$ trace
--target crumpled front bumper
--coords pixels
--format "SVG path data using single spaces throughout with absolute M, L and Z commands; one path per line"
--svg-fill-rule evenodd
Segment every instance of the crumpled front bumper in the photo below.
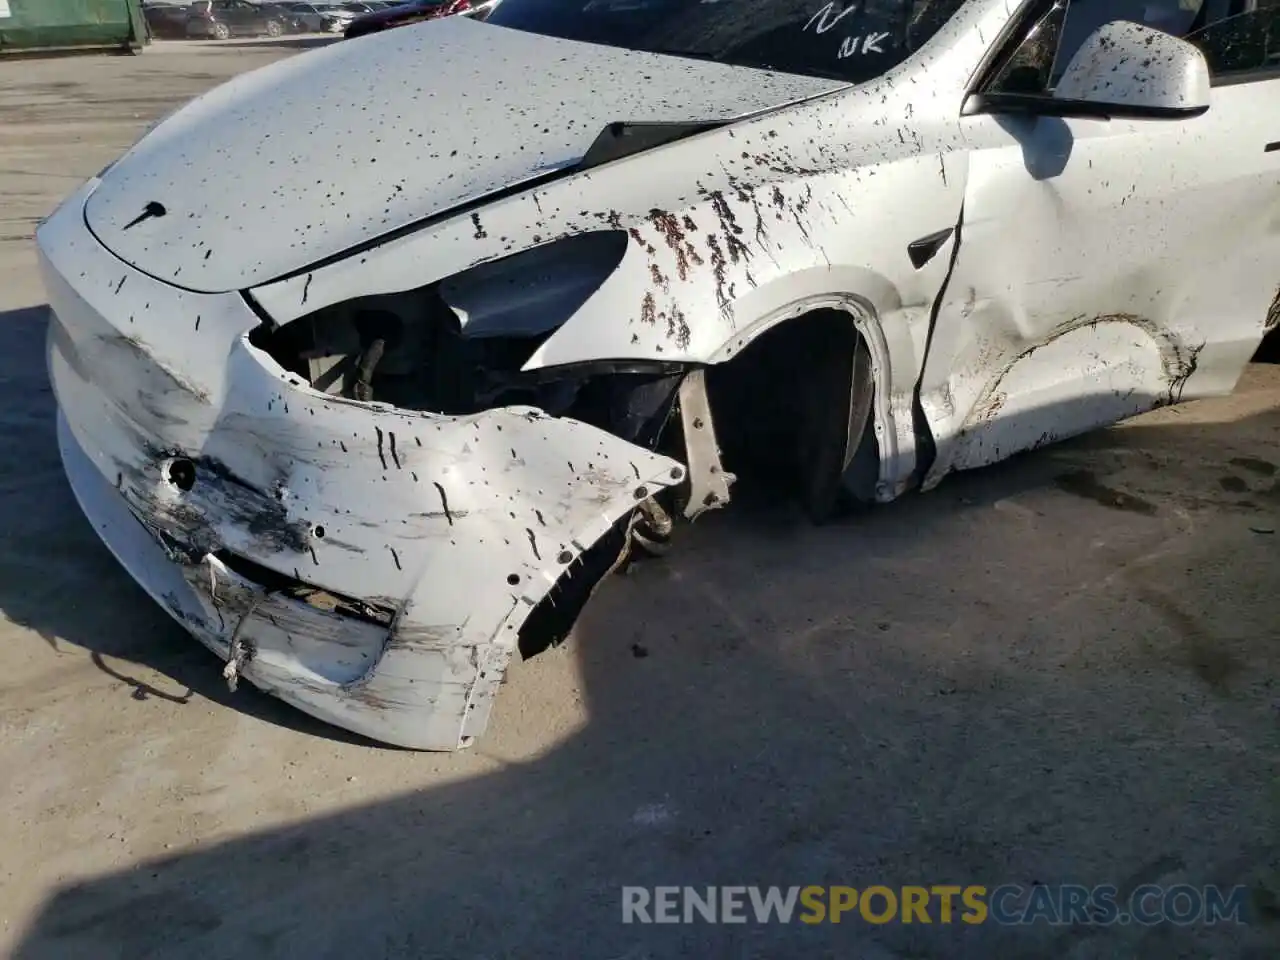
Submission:
M 318 393 L 249 344 L 248 334 L 260 321 L 239 293 L 197 295 L 162 283 L 120 262 L 84 226 L 83 205 L 91 182 L 42 225 L 37 236 L 50 303 L 49 370 L 59 406 L 58 435 L 66 473 L 79 503 L 107 546 L 139 583 L 198 639 L 224 659 L 241 649 L 240 672 L 248 681 L 317 717 L 384 742 L 421 749 L 455 750 L 480 736 L 526 617 L 588 549 L 647 496 L 684 479 L 683 466 L 587 425 L 513 407 L 467 417 L 442 417 L 347 401 Z M 280 580 L 303 584 L 353 603 L 321 606 L 271 586 Z M 358 611 L 387 611 L 385 620 Z

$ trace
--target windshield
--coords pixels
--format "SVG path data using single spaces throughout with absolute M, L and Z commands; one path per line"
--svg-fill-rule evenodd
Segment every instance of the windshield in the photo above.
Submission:
M 712 60 L 728 64 L 835 78 L 854 83 L 866 82 L 897 66 L 928 40 L 968 0 L 695 0 L 501 0 L 486 22 L 545 35 L 631 49 Z

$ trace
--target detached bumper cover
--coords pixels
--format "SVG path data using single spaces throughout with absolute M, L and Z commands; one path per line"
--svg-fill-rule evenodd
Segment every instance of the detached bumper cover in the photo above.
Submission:
M 69 481 L 80 504 L 108 547 L 143 587 L 205 645 L 226 659 L 234 638 L 247 652 L 241 673 L 251 683 L 326 721 L 388 743 L 423 749 L 457 749 L 481 734 L 525 618 L 590 546 L 645 497 L 684 478 L 683 466 L 584 424 L 512 407 L 454 419 L 344 401 L 317 393 L 248 344 L 248 333 L 260 322 L 239 294 L 199 295 L 168 286 L 124 264 L 98 243 L 84 226 L 83 207 L 91 182 L 39 228 L 38 241 L 51 308 L 48 367 L 59 405 L 59 441 Z M 222 560 L 229 556 L 266 571 L 389 612 L 387 624 L 272 593 Z

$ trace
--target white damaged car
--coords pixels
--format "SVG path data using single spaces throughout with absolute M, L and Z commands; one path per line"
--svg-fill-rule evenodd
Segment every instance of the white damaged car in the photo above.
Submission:
M 449 751 L 480 736 L 510 659 L 561 640 L 593 587 L 631 548 L 665 548 L 673 524 L 723 504 L 748 483 L 774 484 L 820 521 L 851 504 L 887 501 L 945 476 L 1166 404 L 1228 392 L 1280 310 L 1280 73 L 1271 58 L 1274 6 L 1209 0 L 626 0 L 501 0 L 486 23 L 455 17 L 319 49 L 238 78 L 183 107 L 70 197 L 37 231 L 52 315 L 48 352 L 64 467 L 81 506 L 112 552 L 153 597 L 223 660 L 223 669 L 323 719 L 388 743 Z

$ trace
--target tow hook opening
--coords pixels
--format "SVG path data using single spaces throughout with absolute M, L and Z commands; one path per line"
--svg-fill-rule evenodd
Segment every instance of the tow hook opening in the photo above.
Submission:
M 196 467 L 193 461 L 184 457 L 175 457 L 166 465 L 164 474 L 168 482 L 183 492 L 187 492 L 192 489 L 196 481 Z

